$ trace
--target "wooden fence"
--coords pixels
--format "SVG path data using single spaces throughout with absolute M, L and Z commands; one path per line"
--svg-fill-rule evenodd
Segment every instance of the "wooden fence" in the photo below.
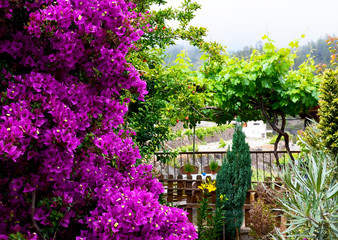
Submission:
M 164 198 L 168 203 L 171 203 L 175 206 L 185 209 L 189 213 L 188 215 L 189 221 L 193 223 L 196 222 L 197 212 L 196 210 L 199 208 L 199 201 L 202 196 L 202 190 L 197 187 L 202 184 L 204 180 L 202 175 L 198 175 L 193 180 L 193 176 L 179 175 L 175 179 L 173 175 L 166 176 L 161 175 L 158 179 L 163 183 L 165 189 Z M 252 209 L 254 200 L 257 200 L 257 195 L 255 190 L 251 189 L 247 192 L 245 204 L 243 208 L 244 214 L 244 226 L 248 228 L 250 212 L 248 212 Z M 280 188 L 280 182 L 265 181 L 264 183 L 271 187 L 276 189 Z M 212 192 L 210 205 L 214 208 L 216 207 L 216 193 Z M 278 216 L 277 221 L 277 227 L 281 227 L 282 218 Z
M 170 160 L 169 161 L 167 157 L 167 153 L 159 152 L 155 153 L 153 160 L 153 165 L 161 175 L 173 175 L 175 179 L 180 174 L 184 173 L 179 169 L 187 162 L 197 166 L 197 172 L 201 173 L 205 172 L 205 168 L 213 159 L 221 163 L 226 155 L 226 151 L 199 151 L 195 153 L 195 157 L 193 156 L 193 152 L 180 152 L 177 157 Z M 256 178 L 255 181 L 259 181 L 273 175 L 279 170 L 276 164 L 276 160 L 273 151 L 250 151 L 252 162 L 253 174 Z M 285 151 L 277 151 L 278 157 L 281 160 L 285 160 L 287 152 Z M 299 151 L 290 151 L 293 153 L 299 153 Z

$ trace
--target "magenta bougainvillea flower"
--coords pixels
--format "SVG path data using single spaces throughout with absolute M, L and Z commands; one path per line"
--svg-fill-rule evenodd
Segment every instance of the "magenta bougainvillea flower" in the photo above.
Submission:
M 144 33 L 137 23 L 142 15 L 132 10 L 136 7 L 131 1 L 119 0 L 104 1 L 94 0 L 46 0 L 24 1 L 0 0 L 0 90 L 0 239 L 18 237 L 31 239 L 197 239 L 195 227 L 188 222 L 187 213 L 182 210 L 160 205 L 158 199 L 164 188 L 151 174 L 151 166 L 142 165 L 135 167 L 135 162 L 140 156 L 137 146 L 132 143 L 131 136 L 136 133 L 117 129 L 122 122 L 130 101 L 125 92 L 136 94 L 141 101 L 147 93 L 145 82 L 140 79 L 138 71 L 125 59 L 129 50 L 135 49 L 134 44 Z

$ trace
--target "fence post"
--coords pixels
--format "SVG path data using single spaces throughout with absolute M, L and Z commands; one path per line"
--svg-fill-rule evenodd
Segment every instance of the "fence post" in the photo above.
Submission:
M 173 202 L 173 175 L 169 175 L 168 178 L 168 182 L 167 197 L 167 201 L 171 203 Z
M 177 182 L 177 201 L 182 201 L 183 199 L 183 177 L 181 174 L 177 176 L 178 181 Z
M 187 206 L 188 218 L 190 222 L 193 222 L 193 209 L 191 203 L 192 205 L 192 176 L 190 175 L 191 176 L 187 176 L 186 189 L 187 187 L 186 191 L 187 199 Z

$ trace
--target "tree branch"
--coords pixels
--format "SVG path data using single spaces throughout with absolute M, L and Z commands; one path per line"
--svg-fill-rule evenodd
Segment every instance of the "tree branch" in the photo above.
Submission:
M 200 108 L 204 110 L 205 109 L 206 110 L 210 109 L 219 110 L 223 110 L 220 108 L 211 106 L 207 106 L 202 108 Z
M 36 189 L 35 189 L 32 194 L 32 198 L 31 213 L 31 220 L 34 227 L 37 232 L 38 236 L 43 240 L 45 240 L 45 239 L 42 234 L 41 231 L 34 218 L 35 207 L 36 193 Z
M 285 113 L 281 114 L 282 120 L 282 131 L 286 134 L 282 135 L 284 136 L 285 146 L 286 149 L 289 154 L 290 158 L 292 161 L 293 162 L 294 162 L 294 158 L 291 153 L 289 145 L 289 136 L 284 130 L 286 123 L 285 114 L 283 114 Z
M 266 110 L 264 106 L 265 105 L 262 105 L 260 110 L 261 110 L 264 116 L 269 124 L 272 128 L 272 129 L 278 133 L 278 136 L 274 145 L 274 153 L 276 160 L 277 165 L 280 167 L 281 167 L 279 162 L 278 153 L 277 155 L 278 144 L 282 136 L 284 137 L 285 143 L 285 147 L 289 155 L 291 160 L 294 161 L 294 159 L 290 151 L 289 144 L 289 138 L 288 134 L 284 131 L 285 129 L 286 122 L 285 115 L 282 111 L 278 114 L 281 115 L 282 119 L 282 122 L 280 130 L 277 126 L 278 112 L 276 111 L 274 111 L 274 115 L 273 122 L 271 122 L 271 119 Z
M 203 118 L 208 119 L 208 118 L 201 113 L 194 107 L 188 102 L 187 102 L 190 107 L 194 109 L 197 113 L 203 117 Z

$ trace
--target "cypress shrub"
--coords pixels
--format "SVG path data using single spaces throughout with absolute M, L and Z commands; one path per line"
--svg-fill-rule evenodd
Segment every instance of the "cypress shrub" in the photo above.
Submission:
M 216 180 L 217 186 L 216 195 L 217 193 L 217 207 L 224 209 L 226 238 L 232 240 L 236 233 L 236 229 L 240 233 L 240 228 L 243 222 L 243 208 L 245 201 L 247 192 L 251 184 L 251 160 L 249 147 L 245 140 L 245 135 L 242 130 L 241 124 L 237 122 L 233 136 L 232 145 L 232 150 L 229 149 L 219 172 L 218 172 Z M 228 200 L 220 202 L 220 195 L 225 195 Z

